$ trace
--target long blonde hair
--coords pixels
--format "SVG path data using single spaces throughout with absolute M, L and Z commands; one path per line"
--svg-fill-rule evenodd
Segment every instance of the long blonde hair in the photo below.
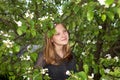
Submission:
M 51 39 L 53 37 L 48 37 L 46 33 L 45 38 L 45 45 L 44 43 L 45 46 L 43 51 L 44 59 L 45 60 L 47 64 L 56 64 L 54 65 L 60 64 L 61 61 L 66 60 L 68 61 L 69 60 L 72 58 L 71 51 L 69 44 L 69 43 L 63 46 L 63 52 L 65 55 L 64 54 L 64 58 L 61 59 L 61 58 L 57 56 L 55 49 L 55 47 L 52 42 Z M 62 23 L 63 27 L 66 27 L 63 25 Z M 61 24 L 61 23 L 60 22 L 60 24 Z M 57 25 L 57 24 L 56 23 L 56 25 Z M 56 26 L 55 25 L 55 27 L 56 27 Z

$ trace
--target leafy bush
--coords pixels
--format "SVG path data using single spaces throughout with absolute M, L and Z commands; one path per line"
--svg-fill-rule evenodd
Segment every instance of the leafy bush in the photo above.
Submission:
M 0 76 L 1 80 L 2 78 L 10 80 L 27 80 L 31 79 L 36 80 L 42 80 L 42 77 L 41 68 L 37 69 L 34 69 L 34 65 L 36 61 L 39 51 L 41 51 L 44 44 L 44 34 L 46 33 L 50 36 L 55 32 L 53 31 L 48 32 L 48 30 L 52 28 L 54 22 L 60 22 L 64 23 L 69 30 L 70 34 L 70 44 L 77 60 L 78 64 L 77 68 L 79 70 L 83 69 L 77 73 L 72 73 L 68 80 L 76 79 L 77 80 L 88 80 L 86 79 L 95 80 L 119 80 L 120 78 L 120 59 L 119 61 L 120 53 L 120 0 L 97 0 L 99 1 L 87 0 L 84 1 L 80 0 L 47 0 L 49 1 L 43 0 L 17 0 L 13 1 L 11 0 L 7 1 L 5 0 L 1 0 L 0 3 Z M 49 75 L 45 75 L 45 79 L 49 79 Z

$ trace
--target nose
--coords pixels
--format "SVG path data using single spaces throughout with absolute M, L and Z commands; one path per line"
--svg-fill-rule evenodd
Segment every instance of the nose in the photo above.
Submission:
M 64 31 L 62 34 L 63 39 L 65 36 L 66 38 L 66 33 Z

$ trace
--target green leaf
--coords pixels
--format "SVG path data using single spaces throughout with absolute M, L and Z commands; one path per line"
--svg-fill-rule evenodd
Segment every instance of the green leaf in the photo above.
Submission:
M 40 69 L 34 69 L 33 73 L 32 76 L 33 74 L 33 79 L 31 80 L 42 80 L 43 77 L 39 70 Z
M 34 28 L 34 21 L 31 20 L 30 23 L 31 27 Z
M 20 27 L 23 32 L 26 32 L 27 27 L 28 26 L 24 25 Z
M 19 29 L 18 27 L 17 31 L 18 35 L 22 35 L 23 33 L 20 27 Z
M 9 75 L 14 75 L 14 73 L 13 72 L 9 72 Z
M 115 66 L 114 71 L 110 71 L 110 73 L 108 74 L 118 77 L 120 77 L 120 67 L 116 67 Z
M 113 0 L 105 0 L 105 4 L 109 6 L 110 5 L 115 1 Z
M 53 30 L 48 31 L 48 35 L 49 39 L 51 37 L 55 34 L 55 29 L 51 29 Z
M 106 15 L 104 13 L 101 17 L 102 21 L 105 21 L 106 19 Z
M 104 75 L 99 79 L 102 80 L 114 80 L 113 78 L 112 76 Z M 114 79 L 116 80 L 120 80 L 118 79 Z
M 91 21 L 94 17 L 94 12 L 92 11 L 88 11 L 87 13 L 87 17 L 88 21 Z
M 73 9 L 75 13 L 76 14 L 79 10 L 80 9 L 78 5 L 75 5 Z
M 87 80 L 87 76 L 85 72 L 81 71 L 82 72 L 79 72 L 76 74 L 79 78 L 80 76 L 82 80 Z
M 30 56 L 33 62 L 37 61 L 36 60 L 38 55 L 36 54 L 38 53 L 31 53 Z
M 120 19 L 120 8 L 117 8 L 117 12 L 119 16 Z
M 82 1 L 80 0 L 72 0 L 75 1 L 75 4 L 78 4 Z
M 19 52 L 20 51 L 20 47 L 21 46 L 17 45 L 13 47 L 14 52 Z
M 85 65 L 84 63 L 83 68 L 86 74 L 87 72 L 88 74 L 89 68 L 89 67 L 86 63 Z
M 11 76 L 9 76 L 9 80 L 15 80 L 15 75 Z
M 36 36 L 36 32 L 35 29 L 31 29 L 31 33 L 34 38 Z
M 101 69 L 99 70 L 101 75 L 104 75 L 104 69 L 103 68 L 99 68 Z
M 63 13 L 62 20 L 64 20 L 71 14 L 70 10 L 66 10 L 66 13 L 64 15 Z
M 108 11 L 106 13 L 108 17 L 112 20 L 114 20 L 114 14 L 112 12 Z

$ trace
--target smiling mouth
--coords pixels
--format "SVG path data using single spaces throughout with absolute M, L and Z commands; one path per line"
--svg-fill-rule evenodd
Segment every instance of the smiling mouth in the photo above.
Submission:
M 68 39 L 66 38 L 64 39 L 62 39 L 62 41 L 66 41 Z

